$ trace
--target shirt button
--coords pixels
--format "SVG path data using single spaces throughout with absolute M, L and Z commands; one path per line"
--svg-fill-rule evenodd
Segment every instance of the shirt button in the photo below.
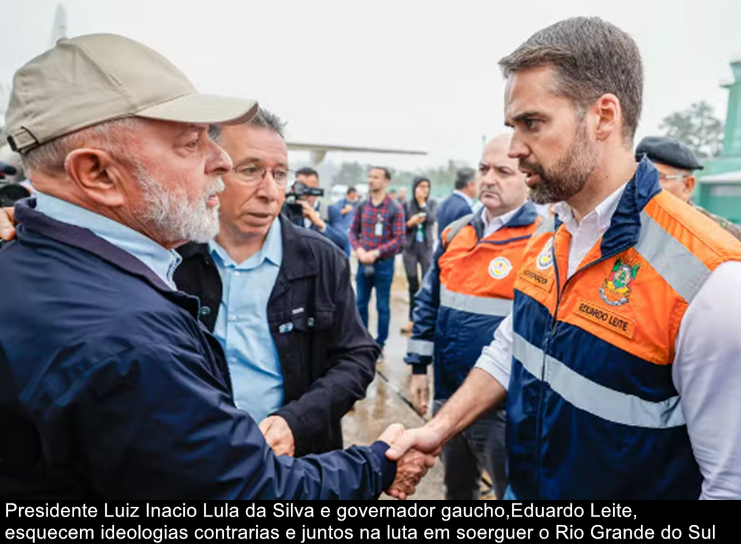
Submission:
M 229 317 L 230 322 L 231 321 L 235 321 L 237 320 L 237 316 L 233 314 L 232 313 Z
M 236 357 L 233 357 L 229 359 L 230 363 L 234 364 L 238 364 L 236 363 L 238 362 Z
M 235 271 L 234 274 L 235 277 L 239 277 L 240 276 L 240 272 L 239 271 Z

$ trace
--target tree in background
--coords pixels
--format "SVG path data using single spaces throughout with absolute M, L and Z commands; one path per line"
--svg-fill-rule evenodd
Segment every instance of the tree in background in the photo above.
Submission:
M 722 149 L 724 133 L 724 125 L 722 121 L 715 117 L 712 106 L 703 100 L 693 104 L 688 108 L 680 112 L 676 112 L 664 118 L 659 128 L 665 132 L 666 136 L 676 139 L 688 146 L 698 157 L 703 159 L 716 157 L 721 153 Z
M 332 185 L 340 185 L 353 186 L 367 181 L 367 177 L 369 165 L 361 164 L 357 162 L 343 162 L 332 178 Z

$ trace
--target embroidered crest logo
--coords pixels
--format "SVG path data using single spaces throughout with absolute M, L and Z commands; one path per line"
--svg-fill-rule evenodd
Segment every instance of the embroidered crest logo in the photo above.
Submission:
M 495 279 L 500 280 L 507 277 L 513 269 L 511 262 L 505 257 L 499 257 L 493 260 L 492 260 L 489 266 L 489 272 L 491 276 Z
M 609 276 L 599 290 L 601 296 L 604 301 L 611 306 L 621 306 L 629 302 L 633 286 L 641 266 L 640 264 L 634 264 L 618 259 Z
M 545 270 L 553 266 L 553 240 L 551 237 L 547 242 L 537 258 L 537 267 L 542 270 Z

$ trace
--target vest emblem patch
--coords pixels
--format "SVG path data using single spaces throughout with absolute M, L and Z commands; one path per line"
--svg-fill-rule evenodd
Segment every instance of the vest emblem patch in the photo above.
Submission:
M 511 272 L 513 268 L 512 264 L 507 258 L 503 257 L 497 257 L 496 259 L 492 260 L 489 266 L 488 270 L 490 275 L 495 279 L 500 280 L 506 278 Z
M 536 261 L 537 267 L 541 270 L 546 270 L 553 266 L 553 240 L 551 237 L 547 242 L 542 250 L 538 256 Z
M 609 276 L 598 290 L 603 300 L 610 306 L 621 306 L 629 302 L 633 286 L 641 266 L 640 264 L 634 264 L 618 258 Z

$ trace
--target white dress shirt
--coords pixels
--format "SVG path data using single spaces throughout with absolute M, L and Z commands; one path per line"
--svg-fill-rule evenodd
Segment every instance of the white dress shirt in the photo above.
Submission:
M 741 323 L 741 262 L 724 262 L 709 277 L 689 306 L 682 321 L 676 340 L 676 353 L 673 368 L 673 381 L 679 395 L 695 457 L 704 479 L 700 499 L 741 499 L 741 335 L 738 328 Z M 558 204 L 555 210 L 572 236 L 569 254 L 569 277 L 577 270 L 579 264 L 608 228 L 624 190 L 625 185 L 604 201 L 578 225 L 569 206 Z M 490 374 L 506 388 L 509 384 L 512 363 L 513 325 L 511 314 L 501 324 L 491 345 L 485 347 L 476 366 Z
M 516 209 L 494 218 L 490 221 L 488 221 L 488 217 L 486 209 L 484 208 L 481 213 L 483 222 L 485 227 L 483 238 L 486 238 L 495 233 L 507 224 L 520 210 L 523 207 L 521 206 Z

